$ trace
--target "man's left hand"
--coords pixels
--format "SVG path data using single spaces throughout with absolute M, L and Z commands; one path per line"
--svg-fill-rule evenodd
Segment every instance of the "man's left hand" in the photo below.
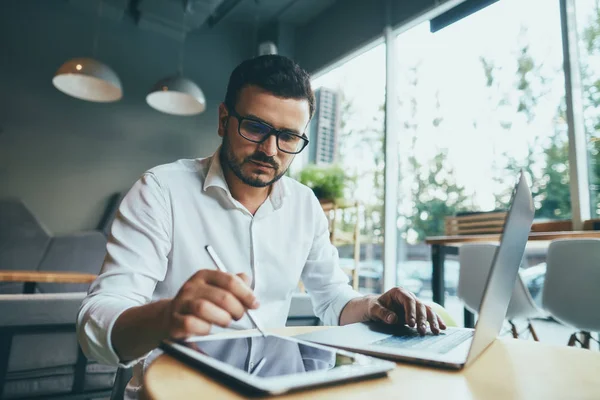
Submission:
M 436 314 L 429 305 L 427 305 L 421 301 L 411 292 L 401 287 L 396 287 L 379 296 L 371 296 L 369 299 L 366 316 L 368 320 L 381 321 L 387 324 L 405 324 L 411 327 L 415 327 L 421 335 L 425 335 L 428 323 L 433 334 L 439 334 L 441 330 L 447 329 L 443 319 Z

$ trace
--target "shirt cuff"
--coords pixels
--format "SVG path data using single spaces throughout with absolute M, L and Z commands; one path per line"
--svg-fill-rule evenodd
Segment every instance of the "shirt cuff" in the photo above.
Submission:
M 79 340 L 86 356 L 104 364 L 110 365 L 114 365 L 125 368 L 129 368 L 146 358 L 150 352 L 136 359 L 124 362 L 120 360 L 112 344 L 111 336 L 114 325 L 119 316 L 126 310 L 139 304 L 121 299 L 111 299 L 109 300 L 105 298 L 98 302 L 89 302 L 80 314 L 84 320 L 82 324 L 77 324 L 82 328 L 79 332 Z
M 349 301 L 359 297 L 363 297 L 363 295 L 355 291 L 348 285 L 344 285 L 343 289 L 341 290 L 331 304 L 329 309 L 326 313 L 323 321 L 325 325 L 335 326 L 339 325 L 340 316 L 342 311 Z
M 153 350 L 152 350 L 145 354 L 133 360 L 128 361 L 124 362 L 120 360 L 112 344 L 112 331 L 118 317 L 126 310 L 122 310 L 110 323 L 107 330 L 107 335 L 108 335 L 106 339 L 107 343 L 107 348 L 116 361 L 116 366 L 124 368 L 130 368 L 137 364 L 141 361 L 145 359 L 151 354 Z

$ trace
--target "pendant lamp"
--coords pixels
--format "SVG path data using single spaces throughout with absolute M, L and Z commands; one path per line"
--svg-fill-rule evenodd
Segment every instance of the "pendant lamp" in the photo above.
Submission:
M 164 113 L 175 115 L 193 115 L 201 113 L 206 109 L 206 102 L 205 97 L 201 89 L 192 81 L 180 75 L 176 75 L 159 80 L 152 88 L 146 98 L 147 103 L 153 108 Z
M 79 99 L 96 102 L 112 102 L 121 99 L 122 95 L 122 88 L 121 83 L 116 73 L 107 65 L 93 58 L 74 58 L 65 62 L 58 70 L 55 74 L 52 80 L 53 85 L 59 90 L 66 94 Z M 98 28 L 97 25 L 94 34 L 93 53 L 95 55 L 97 47 L 97 32 Z M 98 20 L 102 13 L 102 0 L 100 0 L 98 8 L 97 24 Z
M 74 58 L 64 63 L 57 71 L 52 81 L 54 86 L 59 90 L 73 97 L 88 101 L 99 102 L 112 102 L 121 99 L 122 95 L 122 88 L 119 78 L 113 70 L 105 64 L 91 58 Z
M 179 63 L 179 72 L 175 75 L 164 78 L 154 84 L 146 97 L 147 103 L 153 108 L 167 114 L 183 116 L 188 116 L 202 113 L 206 107 L 206 100 L 204 94 L 197 84 L 183 76 L 183 59 L 185 36 L 185 17 L 189 7 L 189 3 L 185 0 L 183 4 L 182 21 L 182 42 L 180 46 Z

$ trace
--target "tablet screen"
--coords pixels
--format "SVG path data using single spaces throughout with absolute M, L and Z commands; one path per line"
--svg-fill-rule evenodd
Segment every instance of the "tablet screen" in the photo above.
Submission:
M 205 355 L 225 363 L 233 367 L 246 372 L 251 375 L 265 378 L 304 373 L 312 371 L 329 370 L 342 366 L 355 363 L 355 359 L 339 353 L 332 349 L 324 349 L 274 336 L 258 336 L 252 337 L 190 341 L 179 343 Z

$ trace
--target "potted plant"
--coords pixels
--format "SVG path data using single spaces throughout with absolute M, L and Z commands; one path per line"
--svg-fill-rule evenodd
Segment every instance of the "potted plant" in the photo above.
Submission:
M 344 197 L 344 190 L 347 178 L 346 174 L 340 166 L 334 165 L 320 165 L 310 164 L 300 172 L 298 180 L 303 184 L 311 188 L 321 203 L 332 202 L 336 202 Z

